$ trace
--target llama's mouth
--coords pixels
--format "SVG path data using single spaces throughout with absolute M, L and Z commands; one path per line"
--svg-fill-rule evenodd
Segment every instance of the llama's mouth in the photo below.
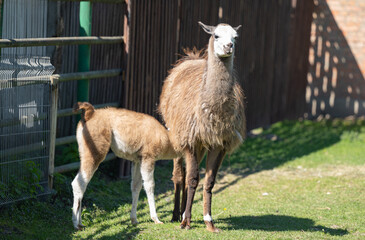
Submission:
M 221 58 L 226 58 L 232 56 L 233 52 L 228 52 L 224 54 L 219 56 Z

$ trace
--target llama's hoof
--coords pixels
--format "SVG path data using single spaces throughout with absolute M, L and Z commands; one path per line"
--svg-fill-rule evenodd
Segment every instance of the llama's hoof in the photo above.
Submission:
M 208 221 L 204 221 L 207 227 L 207 230 L 214 233 L 218 233 L 221 232 L 221 229 L 215 227 L 213 223 L 214 222 Z
M 140 223 L 136 220 L 138 219 L 132 218 L 131 221 L 132 225 L 137 225 Z
M 79 231 L 83 230 L 85 227 L 84 225 L 80 223 L 81 224 L 79 224 L 76 226 L 74 226 L 75 229 Z
M 158 219 L 152 218 L 152 220 L 153 220 L 155 224 L 163 224 L 163 222 L 162 222 Z
M 191 226 L 190 225 L 186 225 L 185 228 L 185 230 L 190 230 L 191 228 Z
M 190 223 L 191 223 L 190 219 L 184 219 L 181 224 L 180 226 L 186 230 L 190 230 L 191 228 Z
M 180 228 L 183 229 L 185 228 L 187 223 L 185 219 L 180 223 Z

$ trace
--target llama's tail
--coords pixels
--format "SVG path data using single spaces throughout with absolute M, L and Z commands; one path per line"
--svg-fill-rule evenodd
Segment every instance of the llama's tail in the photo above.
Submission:
M 85 122 L 91 119 L 95 111 L 94 107 L 91 104 L 87 102 L 76 102 L 73 108 L 74 113 L 75 112 L 79 112 L 77 111 L 82 110 L 81 115 L 81 120 Z

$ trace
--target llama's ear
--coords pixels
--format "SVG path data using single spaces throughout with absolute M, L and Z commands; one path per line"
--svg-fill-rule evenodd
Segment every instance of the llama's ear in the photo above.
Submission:
M 238 26 L 233 28 L 236 32 L 243 26 L 241 25 Z
M 198 22 L 201 27 L 202 27 L 205 32 L 209 34 L 213 34 L 216 28 L 217 27 L 213 26 L 206 25 L 199 21 L 200 22 Z

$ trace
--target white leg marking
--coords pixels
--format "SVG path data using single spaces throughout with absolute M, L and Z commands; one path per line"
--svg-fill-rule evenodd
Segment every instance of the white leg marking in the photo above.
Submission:
M 71 185 L 72 185 L 74 198 L 73 207 L 73 213 L 72 217 L 74 228 L 78 229 L 83 226 L 81 222 L 82 201 L 83 196 L 87 186 L 90 179 L 86 178 L 85 174 L 83 172 L 79 172 L 74 179 Z
M 138 200 L 141 188 L 142 188 L 142 181 L 141 170 L 141 166 L 140 162 L 133 162 L 132 167 L 132 180 L 131 184 L 132 198 L 132 208 L 130 216 L 132 224 L 138 224 L 136 212 L 137 212 L 137 208 Z
M 185 210 L 182 216 L 183 220 L 185 220 Z
M 204 216 L 204 221 L 212 222 L 212 217 L 208 214 Z
M 142 161 L 141 168 L 141 172 L 143 181 L 143 185 L 145 189 L 148 199 L 149 206 L 151 219 L 156 223 L 162 223 L 158 218 L 157 216 L 155 204 L 154 193 L 154 188 L 155 184 L 154 179 L 153 173 L 154 175 L 154 168 L 153 166 L 151 171 L 150 163 L 146 163 Z

